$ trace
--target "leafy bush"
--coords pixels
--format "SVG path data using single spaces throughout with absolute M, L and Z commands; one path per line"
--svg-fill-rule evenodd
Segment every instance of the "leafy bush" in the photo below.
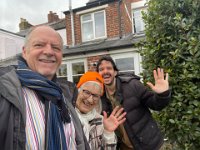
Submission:
M 172 143 L 179 146 L 176 149 L 196 150 L 200 148 L 200 0 L 170 0 L 166 1 L 162 0 L 150 0 L 148 4 L 148 12 L 143 13 L 143 18 L 146 24 L 145 34 L 147 35 L 144 43 L 140 43 L 141 49 L 141 55 L 143 56 L 144 80 L 152 80 L 152 70 L 159 66 L 165 69 L 165 71 L 169 73 L 169 80 L 172 87 L 172 100 L 169 106 L 162 111 L 154 114 L 160 124 L 163 131 Z

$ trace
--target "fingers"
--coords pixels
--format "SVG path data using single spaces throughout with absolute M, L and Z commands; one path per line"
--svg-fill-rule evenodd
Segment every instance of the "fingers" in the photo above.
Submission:
M 147 82 L 147 84 L 152 90 L 154 86 L 151 82 Z
M 156 80 L 159 79 L 164 79 L 164 72 L 163 68 L 157 68 L 157 70 L 153 70 L 154 79 Z
M 119 121 L 119 125 L 125 122 L 126 120 L 126 118 L 123 118 L 123 119 Z
M 115 113 L 113 115 L 117 118 L 121 115 L 124 110 L 124 108 L 120 108 L 119 106 L 116 106 L 113 111 Z
M 118 124 L 120 124 L 124 122 L 125 122 L 126 118 L 125 117 L 127 113 L 122 111 L 124 111 L 124 108 L 120 108 L 119 106 L 116 106 L 113 111 L 112 114 L 117 120 L 118 122 Z
M 164 80 L 164 73 L 163 68 L 158 68 L 158 70 L 157 70 L 159 78 L 163 78 Z M 160 69 L 160 70 L 159 71 L 159 69 Z
M 120 123 L 120 121 L 126 119 L 125 116 L 127 113 L 125 112 L 118 117 L 117 118 L 117 119 Z
M 161 68 L 157 68 L 157 72 L 155 69 L 154 71 L 154 75 L 155 79 L 162 78 L 164 77 L 163 69 Z
M 156 70 L 153 70 L 154 79 L 157 80 L 158 78 L 158 76 Z
M 104 119 L 107 119 L 107 114 L 104 110 L 103 113 Z
M 118 106 L 116 106 L 113 110 L 111 114 L 111 115 L 115 116 L 119 108 L 120 110 L 120 107 Z
M 166 75 L 165 80 L 168 81 L 169 76 L 167 72 Z

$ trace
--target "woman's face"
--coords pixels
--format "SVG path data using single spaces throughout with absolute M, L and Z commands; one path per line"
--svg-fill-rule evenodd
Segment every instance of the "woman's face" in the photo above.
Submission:
M 79 88 L 79 92 L 76 104 L 76 106 L 79 110 L 80 112 L 85 114 L 91 111 L 96 107 L 99 102 L 102 91 L 102 88 L 98 82 L 93 81 L 89 81 L 85 83 Z

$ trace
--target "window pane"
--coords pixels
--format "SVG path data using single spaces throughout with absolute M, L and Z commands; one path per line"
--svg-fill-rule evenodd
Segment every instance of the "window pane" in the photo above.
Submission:
M 57 72 L 57 76 L 63 76 L 67 77 L 67 65 L 66 64 L 62 64 Z
M 74 83 L 78 83 L 79 79 L 85 72 L 84 66 L 84 62 L 79 62 L 75 63 L 72 63 L 72 75 L 73 81 Z
M 134 20 L 135 32 L 137 33 L 144 30 L 144 25 L 142 17 L 141 10 L 135 10 L 133 13 Z
M 85 70 L 84 69 L 84 62 L 80 62 L 76 63 L 73 63 L 72 66 L 72 71 L 73 73 L 72 74 L 73 76 L 78 74 L 82 74 L 80 75 L 84 74 Z
M 82 75 L 78 75 L 80 76 L 73 76 L 73 82 L 77 84 L 78 83 L 80 78 Z
M 134 58 L 132 57 L 126 57 L 128 58 L 123 58 L 115 59 L 115 61 L 117 66 L 120 71 L 132 71 L 130 70 L 134 71 Z
M 82 18 L 83 23 L 84 21 L 88 21 L 91 20 L 91 14 L 86 14 L 88 15 L 83 15 Z
M 87 41 L 93 39 L 94 39 L 93 27 L 92 22 L 86 22 L 88 23 L 83 23 L 82 26 L 82 36 L 83 34 L 82 38 L 83 36 L 83 41 Z
M 95 22 L 95 35 L 97 39 L 97 37 L 101 37 L 105 36 L 105 32 L 104 19 L 104 12 L 99 12 L 94 14 Z

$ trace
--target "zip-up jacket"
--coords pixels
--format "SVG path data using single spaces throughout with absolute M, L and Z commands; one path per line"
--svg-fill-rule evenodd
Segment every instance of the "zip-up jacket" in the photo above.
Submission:
M 0 67 L 0 146 L 2 150 L 25 150 L 26 136 L 25 132 L 26 118 L 26 107 L 24 98 L 22 94 L 22 89 L 20 81 L 19 81 L 15 71 L 15 67 L 11 66 L 7 67 Z M 80 150 L 84 150 L 89 149 L 89 145 L 86 141 L 82 128 L 80 121 L 73 107 L 70 102 L 66 101 L 66 105 L 68 106 L 74 125 L 76 132 L 76 139 L 77 149 Z M 63 91 L 65 96 L 69 96 L 69 99 L 73 101 L 73 97 L 69 93 L 66 93 L 67 89 Z M 64 86 L 61 86 L 62 90 L 64 90 Z
M 124 127 L 133 146 L 134 146 L 134 150 L 158 150 L 163 143 L 163 136 L 160 131 L 156 122 L 153 118 L 149 109 L 155 110 L 159 111 L 168 105 L 171 95 L 169 90 L 164 92 L 160 94 L 157 94 L 151 91 L 146 87 L 139 81 L 139 77 L 132 75 L 133 76 L 127 75 L 118 75 L 116 78 L 116 91 L 114 95 L 116 99 L 122 106 L 127 113 L 125 122 Z M 102 109 L 109 114 L 112 112 L 112 105 L 109 99 L 108 100 L 105 93 L 101 98 L 102 102 Z

